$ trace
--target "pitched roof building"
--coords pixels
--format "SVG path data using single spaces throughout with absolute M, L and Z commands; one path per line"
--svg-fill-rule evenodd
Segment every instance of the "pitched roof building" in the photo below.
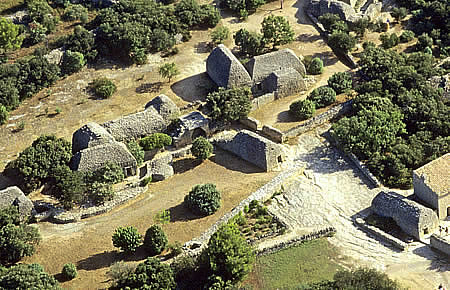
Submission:
M 2 209 L 12 205 L 17 206 L 21 219 L 27 219 L 31 214 L 34 208 L 33 202 L 27 197 L 25 195 L 17 186 L 12 186 L 7 188 L 0 191 L 0 209 Z

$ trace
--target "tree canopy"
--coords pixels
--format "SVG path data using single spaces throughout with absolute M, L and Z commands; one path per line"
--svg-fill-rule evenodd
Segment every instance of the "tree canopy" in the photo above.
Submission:
M 208 94 L 206 98 L 207 106 L 210 110 L 210 115 L 213 119 L 222 121 L 226 122 L 230 122 L 246 116 L 249 114 L 251 107 L 251 97 L 252 95 L 250 89 L 246 88 L 237 88 L 229 89 L 219 88 L 219 90 L 215 92 Z
M 20 36 L 19 26 L 15 24 L 10 20 L 0 16 L 0 53 L 3 53 L 20 48 L 23 40 L 23 36 Z
M 294 32 L 290 26 L 288 21 L 285 17 L 281 16 L 270 15 L 263 19 L 261 31 L 265 40 L 269 43 L 271 43 L 274 48 L 280 45 L 289 43 L 293 41 L 294 36 Z

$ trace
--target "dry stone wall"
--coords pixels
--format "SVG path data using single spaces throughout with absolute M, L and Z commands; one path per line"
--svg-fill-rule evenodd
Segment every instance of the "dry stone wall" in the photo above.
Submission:
M 438 236 L 434 234 L 430 237 L 430 244 L 432 248 L 436 249 L 441 252 L 449 256 L 450 258 L 450 241 Z
M 257 97 L 252 100 L 252 109 L 250 110 L 255 110 L 261 107 L 266 104 L 273 102 L 276 98 L 274 93 L 272 92 L 273 93 L 268 93 L 261 96 Z

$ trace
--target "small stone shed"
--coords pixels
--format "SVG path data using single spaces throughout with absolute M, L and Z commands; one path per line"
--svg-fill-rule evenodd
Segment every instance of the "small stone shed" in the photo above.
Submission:
M 450 216 L 450 152 L 413 171 L 413 180 L 414 194 L 421 200 L 437 212 L 439 219 L 443 220 Z
M 201 136 L 204 137 L 208 137 L 212 134 L 210 127 L 210 119 L 205 117 L 204 115 L 197 111 L 195 111 L 182 116 L 179 119 L 179 127 L 178 125 L 176 136 L 173 137 L 173 144 L 178 148 L 192 143 L 194 139 Z
M 31 200 L 27 197 L 25 195 L 17 186 L 13 186 L 2 190 L 0 190 L 0 209 L 2 209 L 12 205 L 17 207 L 20 215 L 23 220 L 27 219 L 32 213 L 34 209 L 34 206 Z
M 242 159 L 253 164 L 267 172 L 279 169 L 280 165 L 285 159 L 284 153 L 281 146 L 253 132 L 247 130 L 243 130 L 232 136 L 230 136 L 217 140 L 216 145 L 220 148 L 236 155 Z
M 384 217 L 391 217 L 404 232 L 420 240 L 431 235 L 438 229 L 439 221 L 434 211 L 395 192 L 391 192 L 381 191 L 372 201 L 371 209 L 377 214 Z
M 90 122 L 79 129 L 75 131 L 72 137 L 72 150 L 73 154 L 87 148 L 103 145 L 107 143 L 114 142 L 115 140 L 114 138 L 105 128 L 94 122 Z

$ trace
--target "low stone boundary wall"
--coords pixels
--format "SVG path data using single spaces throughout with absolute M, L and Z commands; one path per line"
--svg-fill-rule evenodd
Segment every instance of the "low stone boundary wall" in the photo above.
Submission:
M 333 227 L 329 227 L 329 228 L 322 229 L 293 239 L 286 242 L 282 242 L 278 244 L 271 247 L 265 248 L 257 251 L 255 255 L 260 256 L 274 253 L 279 251 L 290 247 L 295 246 L 304 242 L 313 240 L 326 236 L 330 236 L 335 234 L 337 230 Z
M 390 235 L 374 226 L 372 226 L 368 224 L 361 218 L 355 218 L 354 223 L 366 232 L 375 236 L 378 238 L 382 241 L 390 244 L 399 249 L 403 251 L 407 251 L 409 246 L 408 244 Z
M 353 100 L 350 100 L 335 106 L 324 112 L 314 117 L 295 127 L 290 129 L 283 133 L 284 137 L 295 137 L 301 134 L 325 123 L 332 119 L 342 115 L 349 112 L 352 106 Z
M 261 126 L 261 124 L 258 120 L 251 117 L 243 117 L 245 118 L 240 118 L 239 121 L 240 123 L 248 128 L 253 131 L 257 131 Z
M 270 93 L 254 98 L 252 101 L 252 110 L 255 110 L 259 108 L 264 105 L 274 101 L 276 98 L 274 93 Z
M 449 256 L 450 258 L 450 241 L 438 236 L 434 234 L 430 237 L 430 245 L 432 248 L 437 250 Z
M 282 143 L 283 142 L 285 138 L 283 133 L 279 130 L 273 127 L 266 125 L 265 124 L 262 128 L 261 132 L 266 136 L 273 141 L 278 143 Z

